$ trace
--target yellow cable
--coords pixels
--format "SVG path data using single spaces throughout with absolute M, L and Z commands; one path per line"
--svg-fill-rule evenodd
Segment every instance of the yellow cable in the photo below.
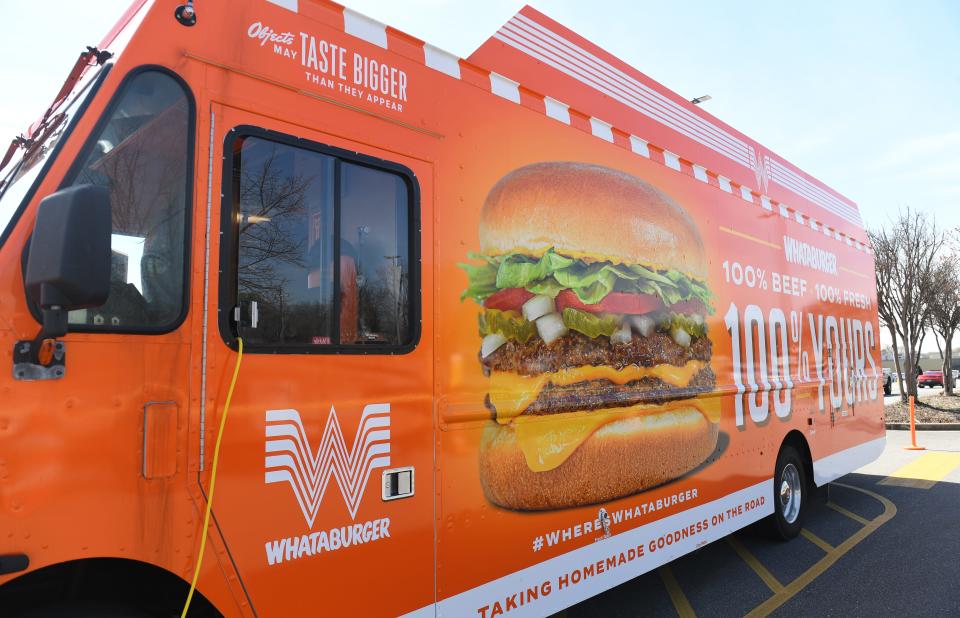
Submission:
M 238 353 L 234 371 L 227 395 L 217 435 L 212 462 L 209 491 L 202 530 L 199 553 L 189 592 L 180 618 L 186 618 L 197 583 L 202 563 L 211 514 L 214 495 L 219 453 L 224 429 L 240 367 L 243 353 L 243 343 L 242 338 L 238 338 Z

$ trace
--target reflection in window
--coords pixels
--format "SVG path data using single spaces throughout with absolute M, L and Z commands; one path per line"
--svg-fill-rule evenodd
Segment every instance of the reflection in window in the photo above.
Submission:
M 334 161 L 331 157 L 254 138 L 247 138 L 240 144 L 234 182 L 239 208 L 238 295 L 241 305 L 255 301 L 260 314 L 256 328 L 241 325 L 239 334 L 251 343 L 290 344 L 330 344 L 333 319 L 333 247 L 330 239 L 333 226 Z
M 302 346 L 400 344 L 410 340 L 409 281 L 409 195 L 406 181 L 395 173 L 347 162 L 334 156 L 249 136 L 235 148 L 234 187 L 238 228 L 237 291 L 241 319 L 236 329 L 249 344 Z M 250 319 L 253 301 L 259 310 L 256 327 Z M 339 235 L 334 228 L 339 217 Z
M 343 162 L 341 169 L 341 265 L 346 254 L 342 248 L 349 248 L 356 262 L 358 297 L 355 317 L 343 310 L 340 322 L 352 330 L 343 343 L 395 343 L 403 341 L 409 328 L 407 291 L 409 276 L 407 213 L 408 196 L 406 184 L 400 176 L 371 168 Z
M 113 220 L 111 288 L 107 302 L 102 307 L 70 312 L 70 323 L 134 330 L 145 328 L 160 329 L 172 325 L 181 314 L 184 303 L 185 230 L 187 207 L 189 105 L 183 88 L 166 73 L 149 71 L 137 75 L 124 86 L 105 126 L 93 138 L 83 165 L 67 185 L 95 184 L 109 188 Z

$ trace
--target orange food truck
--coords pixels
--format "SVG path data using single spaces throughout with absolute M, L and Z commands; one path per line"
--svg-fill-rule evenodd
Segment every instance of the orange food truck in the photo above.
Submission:
M 0 394 L 0 614 L 44 610 L 43 616 L 171 615 L 190 601 L 189 615 L 272 616 L 330 615 L 547 616 L 759 520 L 784 540 L 797 534 L 814 490 L 876 458 L 885 444 L 873 258 L 855 204 L 757 143 L 536 10 L 526 6 L 465 60 L 327 0 L 204 0 L 195 4 L 138 0 L 100 44 L 83 52 L 50 108 L 5 151 L 0 198 L 0 349 L 6 351 Z

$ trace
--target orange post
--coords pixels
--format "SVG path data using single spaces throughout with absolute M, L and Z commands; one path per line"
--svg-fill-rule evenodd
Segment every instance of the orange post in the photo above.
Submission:
M 916 442 L 915 415 L 915 403 L 914 396 L 910 395 L 909 400 L 910 424 L 911 440 L 911 445 L 905 448 L 905 450 L 925 450 L 926 447 L 918 446 Z

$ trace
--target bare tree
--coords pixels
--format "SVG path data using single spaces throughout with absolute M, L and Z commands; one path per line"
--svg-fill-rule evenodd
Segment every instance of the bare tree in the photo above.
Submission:
M 886 238 L 880 238 L 880 231 L 868 231 L 868 236 L 873 247 L 875 265 L 877 296 L 877 307 L 880 322 L 882 326 L 887 328 L 891 336 L 894 360 L 900 393 L 904 394 L 903 371 L 899 349 L 896 312 L 888 291 L 891 286 L 891 279 L 894 271 L 897 258 L 896 246 Z
M 237 189 L 241 212 L 239 240 L 239 260 L 238 277 L 240 290 L 249 294 L 273 295 L 282 287 L 283 279 L 280 269 L 285 265 L 303 268 L 305 264 L 307 238 L 303 235 L 291 233 L 291 229 L 304 225 L 307 214 L 306 197 L 315 177 L 295 174 L 290 165 L 280 159 L 281 153 L 276 145 L 262 147 L 256 153 L 260 158 L 250 155 L 253 161 L 243 166 Z
M 921 345 L 930 319 L 932 290 L 935 286 L 936 259 L 945 242 L 945 235 L 937 230 L 932 220 L 922 213 L 908 207 L 886 227 L 868 232 L 874 249 L 877 278 L 878 312 L 883 323 L 890 331 L 894 344 L 894 352 L 899 376 L 901 396 L 905 401 L 908 395 L 917 396 L 917 369 Z M 899 361 L 898 338 L 903 348 L 904 364 Z
M 941 353 L 943 361 L 944 389 L 947 395 L 954 395 L 954 381 L 952 377 L 952 341 L 955 333 L 960 326 L 960 277 L 957 270 L 960 266 L 960 258 L 954 253 L 940 259 L 936 266 L 934 274 L 934 283 L 931 287 L 929 324 L 931 329 L 944 340 L 944 347 Z

